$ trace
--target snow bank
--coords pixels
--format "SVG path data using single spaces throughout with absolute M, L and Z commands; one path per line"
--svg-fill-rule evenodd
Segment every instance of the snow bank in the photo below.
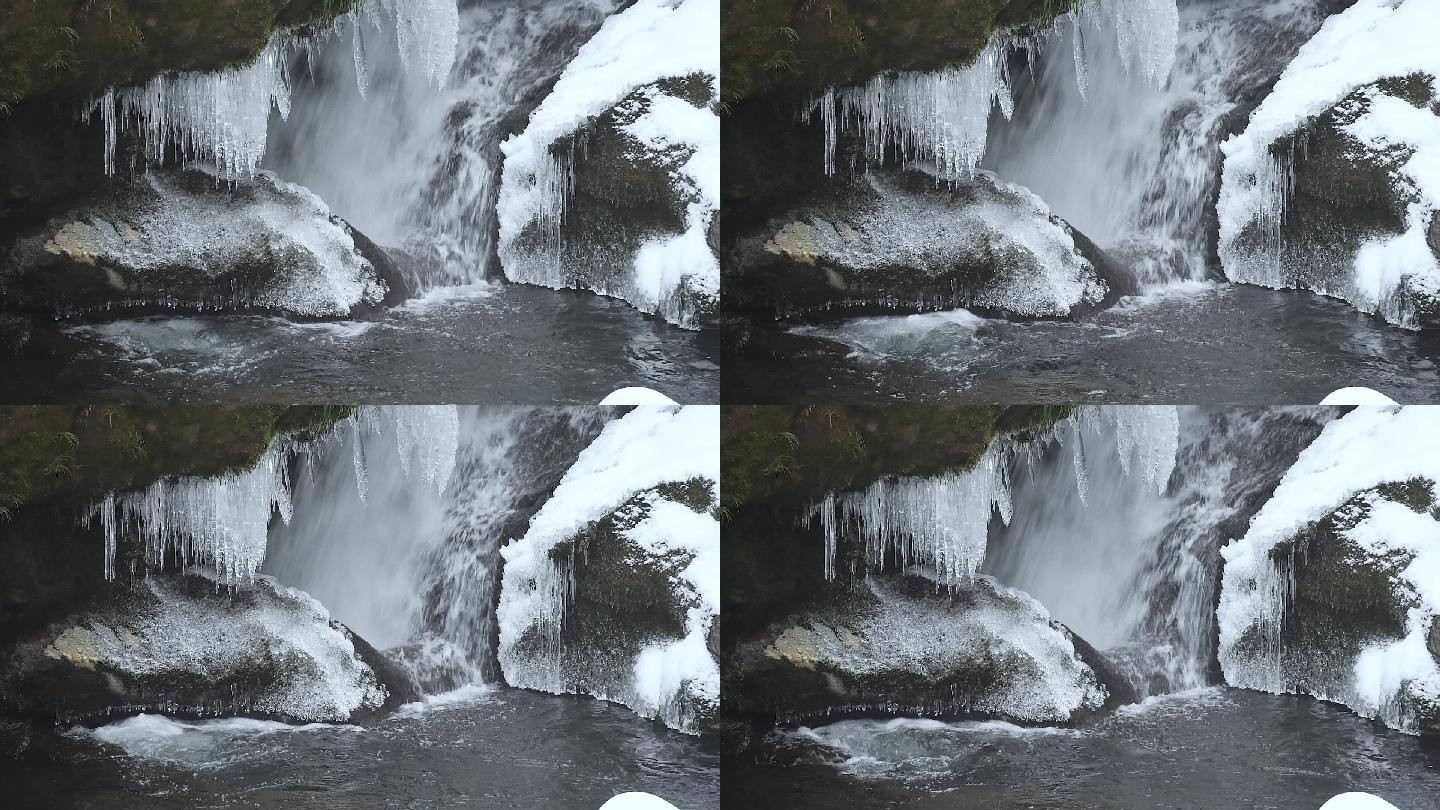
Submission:
M 1391 594 L 1407 615 L 1403 638 L 1366 642 L 1348 673 L 1342 671 L 1328 683 L 1311 675 L 1298 687 L 1296 674 L 1286 670 L 1281 655 L 1288 609 L 1296 591 L 1294 573 L 1271 554 L 1318 521 L 1375 487 L 1421 479 L 1440 483 L 1440 409 L 1424 406 L 1403 407 L 1362 407 L 1327 425 L 1319 437 L 1301 453 L 1272 496 L 1251 521 L 1246 534 L 1222 547 L 1224 568 L 1221 597 L 1217 613 L 1220 629 L 1220 662 L 1228 684 L 1274 692 L 1304 692 L 1348 705 L 1364 716 L 1378 718 L 1403 731 L 1417 732 L 1414 702 L 1440 704 L 1440 667 L 1426 646 L 1426 637 L 1440 612 L 1440 523 L 1433 511 L 1421 511 L 1369 491 L 1338 526 L 1341 539 L 1348 542 L 1347 565 L 1399 566 L 1390 580 Z M 1247 635 L 1258 634 L 1259 650 L 1245 643 Z
M 1233 280 L 1273 287 L 1306 286 L 1324 294 L 1345 298 L 1364 312 L 1378 313 L 1401 326 L 1416 326 L 1413 296 L 1440 296 L 1440 261 L 1426 243 L 1426 228 L 1440 205 L 1440 115 L 1369 87 L 1366 92 L 1363 113 L 1340 129 L 1362 146 L 1380 154 L 1396 149 L 1410 153 L 1390 172 L 1396 198 L 1407 202 L 1406 229 L 1401 235 L 1370 238 L 1354 256 L 1352 276 L 1330 282 L 1319 280 L 1296 281 L 1297 269 L 1281 266 L 1282 227 L 1294 182 L 1291 172 L 1292 153 L 1272 155 L 1271 146 L 1302 131 L 1313 118 L 1336 106 L 1356 90 L 1383 79 L 1425 74 L 1440 82 L 1440 50 L 1434 47 L 1434 32 L 1440 24 L 1440 1 L 1424 0 L 1361 0 L 1328 20 L 1301 49 L 1269 94 L 1251 115 L 1247 128 L 1220 145 L 1225 157 L 1219 201 L 1220 254 L 1226 275 Z M 1242 231 L 1258 225 L 1261 244 L 1252 245 Z
M 580 455 L 547 502 L 532 519 L 525 535 L 506 544 L 501 551 L 505 564 L 497 616 L 500 628 L 499 658 L 505 678 L 510 685 L 557 693 L 581 691 L 631 706 L 642 716 L 657 717 L 682 730 L 695 731 L 684 700 L 719 701 L 719 671 L 706 643 L 719 609 L 719 522 L 710 511 L 699 512 L 653 491 L 659 486 L 703 479 L 718 498 L 719 463 L 718 407 L 712 406 L 662 407 L 642 406 L 609 424 Z M 659 561 L 683 561 L 668 584 L 673 603 L 685 607 L 685 633 L 681 638 L 655 639 L 639 650 L 629 672 L 618 683 L 582 683 L 590 676 L 566 669 L 560 636 L 567 621 L 580 628 L 588 617 L 567 615 L 576 594 L 573 563 L 562 563 L 561 554 L 588 527 L 606 518 L 615 518 L 616 532 L 595 541 L 614 544 L 609 553 L 623 553 L 629 570 L 647 568 Z M 625 506 L 633 515 L 617 515 Z M 618 583 L 596 583 L 599 588 Z
M 1366 793 L 1351 792 L 1338 795 L 1325 802 L 1318 810 L 1399 810 L 1394 805 L 1376 796 Z
M 600 810 L 679 810 L 675 806 L 666 801 L 648 793 L 630 792 L 617 795 L 601 806 Z
M 1322 399 L 1319 405 L 1334 406 L 1381 406 L 1395 405 L 1399 404 L 1387 396 L 1371 389 L 1363 387 L 1345 387 L 1332 392 Z
M 577 285 L 576 277 L 559 260 L 563 226 L 574 185 L 574 153 L 555 154 L 556 143 L 585 129 L 592 119 L 615 107 L 638 89 L 665 79 L 701 74 L 709 76 L 712 94 L 719 89 L 719 0 L 642 0 L 609 19 L 569 64 L 551 92 L 531 116 L 525 130 L 501 144 L 505 159 L 498 205 L 501 262 L 510 280 L 559 288 Z M 706 239 L 719 204 L 719 118 L 711 107 L 702 108 L 651 87 L 647 92 L 645 111 L 622 128 L 644 149 L 665 155 L 688 154 L 670 175 L 676 196 L 686 204 L 686 226 L 683 233 L 653 237 L 639 248 L 629 273 L 614 279 L 587 279 L 581 286 L 626 299 L 643 311 L 658 313 L 681 326 L 696 326 L 692 298 L 719 296 L 719 264 Z M 538 226 L 553 253 L 550 261 L 522 261 L 517 243 L 524 229 Z

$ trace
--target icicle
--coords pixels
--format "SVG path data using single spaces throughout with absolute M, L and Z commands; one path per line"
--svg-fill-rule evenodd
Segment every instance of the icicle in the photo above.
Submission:
M 459 443 L 459 420 L 457 407 L 451 405 L 435 406 L 368 406 L 362 409 L 356 420 L 356 435 L 355 439 L 357 479 L 363 500 L 369 482 L 363 471 L 365 461 L 363 443 L 365 435 L 382 435 L 393 432 L 401 469 L 406 476 L 417 474 L 424 483 L 441 493 L 446 488 L 455 469 Z

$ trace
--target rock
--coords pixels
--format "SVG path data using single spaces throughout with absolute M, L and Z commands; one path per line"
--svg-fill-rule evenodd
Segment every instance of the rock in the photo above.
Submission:
M 1431 215 L 1430 223 L 1427 240 L 1432 251 L 1440 261 L 1440 211 Z
M 1220 664 L 1227 684 L 1279 693 L 1307 694 L 1341 704 L 1407 733 L 1440 733 L 1440 662 L 1428 651 L 1440 602 L 1431 574 L 1440 563 L 1440 501 L 1435 497 L 1440 443 L 1424 409 L 1360 408 L 1330 423 L 1299 457 L 1240 538 L 1223 547 L 1224 569 L 1218 612 Z
M 714 412 L 708 408 L 648 408 L 634 410 L 608 425 L 576 461 L 521 537 L 502 548 L 504 571 L 497 616 L 500 629 L 498 655 L 505 681 L 514 686 L 555 693 L 589 694 L 624 705 L 682 731 L 695 734 L 708 725 L 719 706 L 719 667 L 711 648 L 719 611 L 720 527 L 715 514 L 719 457 Z
M 7 714 L 73 721 L 152 711 L 184 716 L 244 715 L 293 722 L 354 722 L 373 717 L 415 697 L 415 690 L 405 675 L 334 619 L 312 598 L 262 577 L 252 589 L 227 591 L 206 577 L 151 574 L 147 579 L 116 583 L 96 593 L 89 604 L 39 633 L 16 641 L 0 658 L 0 708 Z
M 690 42 L 693 26 L 713 26 L 714 0 L 684 0 L 678 4 L 645 0 L 611 17 L 583 48 L 536 111 L 525 130 L 502 145 L 505 159 L 499 202 L 499 259 L 507 279 L 556 288 L 586 289 L 623 300 L 687 329 L 711 325 L 719 297 L 719 262 L 711 240 L 719 205 L 719 119 L 715 108 L 718 54 Z M 642 43 L 654 43 L 657 51 L 686 50 L 663 63 L 650 59 Z
M 1278 288 L 1306 289 L 1345 300 L 1361 310 L 1410 329 L 1440 327 L 1440 261 L 1427 233 L 1440 192 L 1440 176 L 1428 169 L 1440 123 L 1436 84 L 1440 60 L 1431 59 L 1420 29 L 1429 23 L 1423 2 L 1406 1 L 1384 6 L 1357 4 L 1329 18 L 1300 52 L 1252 115 L 1245 130 L 1221 145 L 1225 156 L 1219 199 L 1219 257 L 1230 280 Z M 1372 59 L 1370 55 L 1384 50 L 1428 55 L 1402 64 Z M 1411 72 L 1386 75 L 1387 66 Z
M 392 290 L 403 290 L 394 266 L 380 249 L 332 213 L 322 201 L 307 190 L 263 173 L 253 183 L 231 187 L 202 172 L 153 170 L 133 181 L 102 184 L 87 201 L 38 228 L 21 233 L 0 260 L 0 286 L 5 308 L 59 316 L 113 313 L 232 311 L 268 313 L 306 320 L 359 317 L 395 300 Z
M 936 593 L 933 583 L 921 579 L 874 576 L 852 587 L 833 591 L 804 610 L 735 645 L 724 666 L 727 714 L 773 718 L 783 722 L 852 716 L 996 717 L 1023 723 L 1073 723 L 1116 703 L 1134 698 L 1130 688 L 1109 670 L 1090 646 L 1081 643 L 1029 596 L 984 577 L 952 593 Z
M 1031 318 L 1078 317 L 1100 309 L 1135 287 L 1132 279 L 1096 246 L 1054 214 L 1031 192 L 982 171 L 972 182 L 949 187 L 922 173 L 876 170 L 848 182 L 837 179 L 800 200 L 790 211 L 737 238 L 727 274 L 727 288 L 739 291 L 732 307 L 772 316 L 873 309 L 916 312 L 967 307 Z

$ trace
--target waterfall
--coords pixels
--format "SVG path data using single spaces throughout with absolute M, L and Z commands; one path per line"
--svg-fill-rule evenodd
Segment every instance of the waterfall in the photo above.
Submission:
M 1320 0 L 1191 0 L 1180 7 L 1178 47 L 1166 81 L 1154 82 L 1128 67 L 1122 32 L 1097 28 L 1080 34 L 1074 26 L 1061 26 L 1032 65 L 1029 78 L 1017 78 L 1014 116 L 995 117 L 984 165 L 1006 179 L 1025 185 L 1044 199 L 1054 211 L 1106 249 L 1131 259 L 1139 278 L 1151 284 L 1204 278 L 1211 273 L 1209 240 L 1213 239 L 1213 204 L 1220 170 L 1219 142 L 1242 124 L 1246 113 L 1323 20 Z M 1083 61 L 1062 56 L 1072 51 L 1084 53 Z
M 322 47 L 330 32 L 321 32 L 314 42 L 307 42 L 298 31 L 278 30 L 252 63 L 208 73 L 188 72 L 161 73 L 139 87 L 110 88 L 80 112 L 86 123 L 97 108 L 105 124 L 104 168 L 107 174 L 116 174 L 117 135 L 124 133 L 139 138 L 145 159 L 161 165 L 170 157 L 184 165 L 210 164 L 219 179 L 230 182 L 253 179 L 265 153 L 272 108 L 283 120 L 291 111 L 290 57 L 299 51 Z M 366 0 L 336 22 L 357 32 L 367 25 L 379 28 L 382 18 L 397 31 L 398 54 L 401 64 L 432 84 L 443 85 L 454 57 L 458 16 L 452 0 Z M 361 93 L 366 89 L 366 53 L 357 34 L 352 54 Z
M 401 33 L 392 24 L 342 26 L 333 45 L 308 51 L 303 68 L 311 81 L 296 81 L 291 118 L 273 126 L 266 167 L 317 192 L 339 214 L 377 241 L 408 254 L 407 271 L 414 290 L 478 282 L 494 274 L 493 259 L 502 139 L 524 126 L 526 116 L 585 41 L 617 6 L 616 0 L 461 0 L 457 34 L 458 52 L 443 88 L 402 65 Z
M 1078 457 L 1079 443 L 1057 444 L 1015 481 L 1013 496 L 1014 519 L 992 532 L 984 572 L 1035 597 L 1057 618 L 1110 657 L 1143 696 L 1198 687 L 1211 682 L 1215 655 L 1215 609 L 1220 567 L 1219 545 L 1258 509 L 1290 464 L 1333 414 L 1327 408 L 1246 410 L 1185 408 L 1179 416 L 1173 474 L 1165 488 L 1135 487 L 1114 449 L 1125 442 L 1122 431 L 1098 431 L 1084 443 L 1083 460 Z
M 1082 508 L 1089 498 L 1091 453 L 1118 469 L 1119 474 L 1104 481 L 1151 494 L 1163 493 L 1174 467 L 1178 438 L 1177 409 L 1169 406 L 1085 407 L 1038 438 L 1001 438 L 994 440 L 970 470 L 926 478 L 910 477 L 880 480 L 857 492 L 833 493 L 801 514 L 800 521 L 806 528 L 817 515 L 821 521 L 825 543 L 825 576 L 834 580 L 839 540 L 854 537 L 864 549 L 863 559 L 870 568 L 919 572 L 950 588 L 970 582 L 985 561 L 988 531 L 993 513 L 1008 525 L 1014 514 L 1011 482 L 1031 471 L 1052 445 L 1070 448 L 1071 491 Z
M 802 107 L 801 119 L 808 122 L 812 111 L 818 106 L 826 127 L 825 171 L 834 175 L 837 133 L 854 128 L 866 159 L 880 164 L 890 157 L 906 165 L 924 163 L 942 179 L 953 180 L 971 177 L 986 151 L 992 106 L 1007 120 L 1014 112 L 1010 63 L 1016 54 L 1024 54 L 1033 62 L 1041 52 L 1050 52 L 1054 42 L 1064 38 L 1068 53 L 1073 54 L 1073 91 L 1084 98 L 1089 87 L 1088 68 L 1091 50 L 1099 50 L 1121 68 L 1118 78 L 1123 86 L 1133 82 L 1149 87 L 1163 84 L 1175 56 L 1177 13 L 1173 0 L 1084 0 L 1075 11 L 1060 16 L 1052 27 L 1038 32 L 997 31 L 969 66 L 930 71 L 878 75 L 859 87 L 832 88 Z M 1082 37 L 1110 36 L 1104 48 L 1090 49 L 1082 44 Z M 1107 71 L 1102 77 L 1106 81 L 1116 77 Z

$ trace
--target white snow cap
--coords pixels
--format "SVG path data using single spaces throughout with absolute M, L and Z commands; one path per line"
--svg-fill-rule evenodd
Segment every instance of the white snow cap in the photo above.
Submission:
M 609 394 L 600 401 L 598 405 L 623 406 L 657 406 L 678 405 L 675 401 L 664 395 L 652 389 L 643 387 L 624 387 Z
M 1348 792 L 1334 797 L 1321 806 L 1320 810 L 1398 810 L 1396 806 L 1380 798 L 1368 793 L 1354 792 Z
M 1319 404 L 1329 406 L 1390 406 L 1400 404 L 1391 398 L 1372 389 L 1363 387 L 1346 387 L 1336 390 L 1325 397 Z
M 601 806 L 600 810 L 678 810 L 676 806 L 651 794 L 638 792 L 630 792 L 617 795 Z M 1356 805 L 1360 810 L 1364 810 L 1362 806 Z M 1361 795 L 1359 794 L 1346 794 L 1350 795 Z

